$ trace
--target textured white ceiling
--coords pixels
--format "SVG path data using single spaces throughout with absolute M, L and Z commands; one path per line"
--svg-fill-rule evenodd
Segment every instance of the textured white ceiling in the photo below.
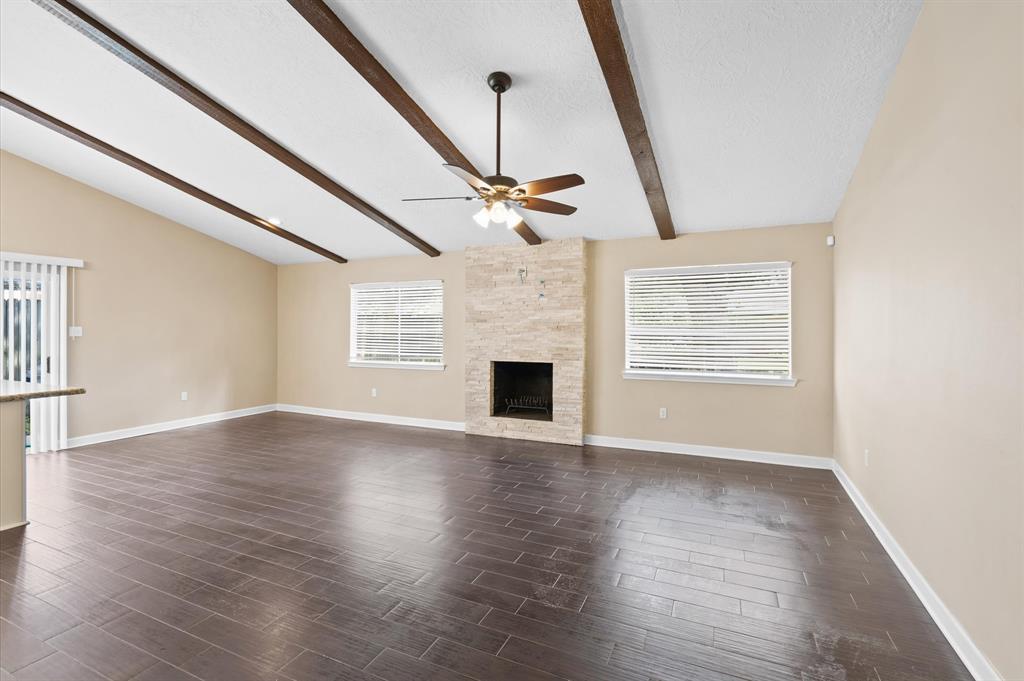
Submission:
M 919 7 L 917 2 L 622 2 L 621 21 L 676 226 L 680 232 L 829 220 L 833 217 Z M 656 234 L 654 225 L 575 1 L 330 1 L 334 9 L 483 173 L 493 173 L 493 96 L 483 81 L 490 70 L 507 70 L 515 81 L 503 104 L 503 171 L 522 180 L 578 171 L 588 184 L 549 197 L 579 206 L 574 216 L 527 215 L 542 238 L 577 236 L 602 239 Z M 205 2 L 185 0 L 80 0 L 82 6 L 299 155 L 445 252 L 476 244 L 516 242 L 518 237 L 504 229 L 481 230 L 469 218 L 474 205 L 459 202 L 401 203 L 403 197 L 461 194 L 465 187 L 441 168 L 439 156 L 282 0 Z M 26 0 L 3 0 L 0 21 L 0 85 L 5 91 L 255 214 L 281 217 L 285 227 L 350 259 L 417 253 L 412 247 L 283 166 Z M 0 143 L 6 149 L 276 262 L 317 261 L 320 257 L 279 239 L 6 112 L 0 119 Z
M 897 2 L 875 0 L 798 2 L 787 1 L 669 2 L 622 0 L 621 9 L 649 130 L 677 231 L 696 231 L 829 221 L 834 217 L 920 7 L 919 1 Z
M 523 212 L 543 238 L 581 236 L 604 240 L 657 233 L 579 9 L 575 1 L 539 0 L 445 0 L 437 2 L 359 0 L 342 2 L 327 0 L 338 15 L 483 173 L 494 173 L 494 95 L 485 84 L 487 73 L 502 70 L 512 75 L 513 85 L 502 101 L 503 143 L 502 172 L 521 181 L 574 172 L 583 176 L 587 184 L 546 197 L 578 206 L 579 210 L 569 217 Z
M 331 196 L 84 37 L 34 4 L 19 0 L 4 3 L 4 20 L 0 26 L 0 81 L 4 91 L 24 101 L 258 216 L 281 216 L 283 226 L 345 257 L 368 257 L 416 252 L 411 247 Z M 125 7 L 156 11 L 170 5 L 126 2 Z M 80 179 L 91 184 L 98 180 L 102 171 L 98 168 Z M 181 9 L 218 6 L 183 2 Z M 204 225 L 189 224 L 202 231 Z M 286 4 L 283 9 L 295 14 Z

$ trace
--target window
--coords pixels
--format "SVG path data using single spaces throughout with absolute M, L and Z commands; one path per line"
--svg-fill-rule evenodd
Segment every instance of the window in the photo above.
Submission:
M 790 262 L 765 263 L 631 270 L 625 273 L 626 319 L 626 363 L 624 377 L 723 382 L 792 385 L 796 383 L 791 374 Z
M 443 369 L 443 283 L 431 281 L 351 284 L 350 366 L 384 366 L 432 369 Z

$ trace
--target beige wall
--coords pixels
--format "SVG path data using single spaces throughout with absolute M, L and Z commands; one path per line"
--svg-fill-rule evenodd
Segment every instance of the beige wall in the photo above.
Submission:
M 0 153 L 0 250 L 83 259 L 86 267 L 77 272 L 77 323 L 85 329 L 83 337 L 69 341 L 69 382 L 86 387 L 88 394 L 69 398 L 69 435 L 73 437 L 275 402 L 276 326 L 276 266 L 159 216 L 5 152 Z M 189 391 L 189 401 L 180 401 L 180 392 Z
M 920 571 L 1006 679 L 1024 679 L 1024 508 L 1022 368 L 1022 235 L 1024 220 L 1022 209 L 1022 32 L 1024 5 L 1017 2 L 925 3 L 836 220 L 835 333 L 836 343 L 835 456 Z
M 278 399 L 280 403 L 347 411 L 366 412 L 462 422 L 464 417 L 464 273 L 462 253 L 451 253 L 435 258 L 412 256 L 358 261 L 340 265 L 329 263 L 283 266 L 279 268 L 279 298 Z M 447 366 L 444 371 L 348 367 L 350 283 L 439 279 L 444 280 L 444 360 Z M 371 388 L 377 388 L 377 398 L 371 397 Z
M 585 432 L 590 434 L 823 456 L 831 456 L 832 428 L 832 253 L 824 244 L 829 225 L 805 225 L 687 235 L 671 242 L 647 238 L 587 243 L 587 350 Z M 455 421 L 465 419 L 464 334 L 465 261 L 463 254 L 447 254 L 434 259 L 417 256 L 359 261 L 340 266 L 326 263 L 279 267 L 278 401 L 285 404 Z M 766 261 L 793 260 L 794 372 L 801 381 L 794 388 L 622 379 L 624 330 L 623 271 L 636 267 Z M 444 372 L 348 367 L 349 283 L 436 278 L 445 280 L 445 360 L 448 366 Z M 659 406 L 668 406 L 669 419 L 657 419 Z M 375 386 L 379 396 L 370 397 Z
M 589 243 L 588 289 L 588 369 L 587 433 L 600 435 L 820 456 L 831 456 L 832 335 L 832 251 L 824 244 L 830 225 L 822 224 L 689 234 L 664 242 L 655 237 Z M 793 367 L 799 382 L 793 387 L 624 379 L 624 270 L 635 268 L 775 261 L 792 260 Z M 658 419 L 658 408 L 667 407 L 668 419 Z

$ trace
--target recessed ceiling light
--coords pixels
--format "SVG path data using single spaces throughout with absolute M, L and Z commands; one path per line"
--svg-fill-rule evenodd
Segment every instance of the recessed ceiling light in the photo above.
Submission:
M 276 226 L 280 226 L 281 222 L 280 218 L 276 217 L 268 217 L 267 220 L 270 223 Z

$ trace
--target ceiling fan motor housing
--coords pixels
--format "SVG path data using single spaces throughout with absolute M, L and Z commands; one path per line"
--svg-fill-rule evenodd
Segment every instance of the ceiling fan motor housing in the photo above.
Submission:
M 517 186 L 518 184 L 517 180 L 511 177 L 503 175 L 493 175 L 482 178 L 485 182 L 495 189 L 503 190 L 508 190 Z

